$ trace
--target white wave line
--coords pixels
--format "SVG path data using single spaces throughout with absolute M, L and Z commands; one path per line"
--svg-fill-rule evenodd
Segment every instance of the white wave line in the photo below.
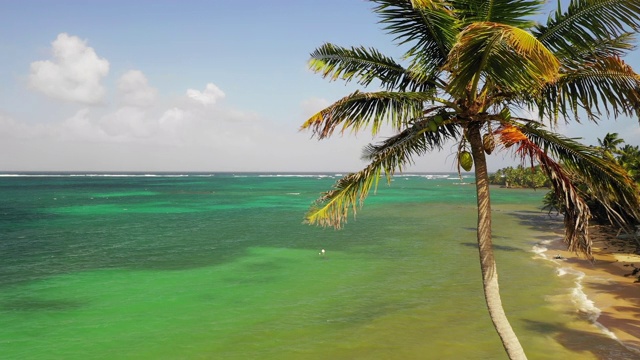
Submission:
M 600 316 L 602 311 L 595 304 L 587 295 L 584 291 L 582 283 L 587 274 L 569 267 L 562 267 L 560 261 L 563 259 L 549 258 L 545 253 L 549 250 L 545 245 L 551 244 L 551 240 L 546 240 L 535 244 L 532 248 L 532 252 L 537 255 L 533 258 L 537 258 L 553 262 L 557 266 L 556 273 L 559 277 L 569 274 L 575 276 L 575 287 L 571 289 L 571 300 L 579 313 L 583 314 L 591 324 L 593 324 L 602 333 L 612 339 L 615 340 L 629 350 L 637 351 L 627 346 L 610 330 L 597 320 Z

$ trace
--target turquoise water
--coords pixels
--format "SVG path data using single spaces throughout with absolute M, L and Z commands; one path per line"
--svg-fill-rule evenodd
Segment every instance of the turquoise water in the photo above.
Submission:
M 450 175 L 399 176 L 368 199 L 365 208 L 340 231 L 304 225 L 302 219 L 308 205 L 339 178 L 335 175 L 201 174 L 141 176 L 106 176 L 98 174 L 87 176 L 0 176 L 0 359 L 494 359 L 505 357 L 487 314 L 481 289 L 475 234 L 475 201 L 473 181 Z M 553 221 L 539 226 L 547 216 L 538 209 L 545 191 L 493 189 L 495 240 L 504 307 L 531 359 L 584 358 L 624 358 L 629 355 L 619 343 L 593 331 L 593 325 L 578 317 L 568 295 L 573 281 L 556 275 L 554 266 L 537 259 L 531 250 L 535 244 L 552 237 L 541 231 L 558 225 Z

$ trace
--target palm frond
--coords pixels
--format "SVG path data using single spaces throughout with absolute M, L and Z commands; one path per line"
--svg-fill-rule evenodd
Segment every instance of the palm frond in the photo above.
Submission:
M 563 167 L 571 173 L 579 176 L 582 182 L 586 183 L 590 191 L 594 196 L 607 210 L 611 216 L 616 218 L 624 225 L 625 221 L 615 210 L 615 206 L 620 206 L 640 220 L 640 201 L 638 197 L 638 189 L 635 182 L 619 164 L 611 159 L 602 158 L 597 148 L 585 146 L 572 139 L 567 138 L 561 135 L 547 131 L 531 124 L 520 128 L 533 143 L 544 149 L 562 162 Z
M 384 55 L 374 48 L 356 47 L 346 48 L 327 43 L 312 52 L 309 67 L 317 73 L 321 73 L 323 77 L 333 80 L 340 78 L 348 82 L 354 79 L 362 86 L 367 86 L 374 80 L 380 81 L 381 87 L 388 90 L 395 89 L 414 91 L 424 91 L 435 86 L 423 76 L 419 77 L 424 81 L 419 81 L 417 74 L 413 74 L 391 58 Z
M 362 206 L 372 187 L 376 189 L 383 171 L 389 182 L 395 171 L 402 171 L 404 166 L 413 162 L 413 156 L 421 155 L 435 148 L 441 148 L 447 139 L 457 138 L 460 134 L 459 125 L 449 120 L 442 120 L 442 116 L 448 116 L 444 110 L 436 114 L 413 122 L 411 126 L 395 136 L 388 139 L 381 144 L 368 146 L 364 152 L 364 157 L 371 161 L 369 165 L 361 171 L 347 175 L 338 181 L 332 190 L 327 192 L 313 204 L 306 216 L 306 221 L 311 224 L 340 228 L 347 220 L 350 209 L 355 216 L 358 208 Z
M 369 161 L 377 161 L 377 159 L 383 159 L 382 165 L 386 173 L 390 173 L 395 169 L 402 172 L 404 164 L 413 164 L 413 155 L 421 155 L 436 149 L 442 149 L 442 147 L 447 140 L 459 138 L 461 134 L 459 124 L 453 120 L 452 115 L 447 112 L 445 108 L 441 108 L 433 115 L 413 121 L 410 127 L 378 144 L 371 144 L 364 148 L 362 159 Z
M 590 209 L 579 194 L 570 177 L 565 173 L 560 165 L 554 161 L 543 152 L 536 151 L 536 156 L 538 161 L 550 180 L 554 191 L 560 200 L 561 198 L 563 202 L 564 227 L 565 231 L 564 242 L 567 246 L 568 250 L 583 255 L 589 259 L 593 259 L 591 252 L 592 250 L 592 243 L 588 232 L 589 220 L 591 216 Z
M 578 69 L 564 72 L 555 83 L 548 84 L 542 92 L 538 106 L 540 117 L 549 116 L 557 120 L 559 114 L 564 118 L 572 117 L 579 120 L 579 113 L 584 110 L 589 120 L 597 121 L 600 115 L 604 114 L 616 117 L 622 114 L 629 116 L 640 116 L 640 77 L 621 59 L 617 57 L 599 59 Z
M 451 3 L 459 15 L 459 18 L 464 22 L 464 26 L 476 22 L 495 22 L 522 28 L 531 28 L 534 24 L 531 17 L 540 13 L 545 2 L 541 0 L 496 0 L 492 1 L 478 0 L 452 0 Z
M 358 208 L 362 206 L 369 192 L 372 187 L 376 188 L 380 178 L 382 169 L 379 164 L 371 163 L 365 168 L 358 172 L 350 174 L 338 180 L 333 189 L 323 194 L 310 208 L 305 217 L 305 222 L 322 226 L 327 227 L 331 226 L 337 229 L 341 228 L 346 221 L 350 210 L 352 210 L 355 216 Z
M 397 0 L 370 0 L 378 5 L 373 9 L 381 18 L 380 22 L 388 33 L 395 36 L 395 40 L 401 45 L 406 44 L 410 45 L 410 49 L 406 52 L 405 57 L 412 59 L 412 66 L 421 69 L 426 73 L 431 73 L 435 71 L 445 63 L 458 31 L 455 13 L 449 7 L 446 2 L 438 1 L 427 1 L 421 0 L 417 1 Z
M 592 42 L 579 49 L 571 47 L 571 53 L 561 49 L 553 52 L 560 61 L 563 69 L 570 70 L 577 70 L 585 67 L 585 65 L 593 62 L 601 58 L 620 57 L 632 50 L 635 49 L 636 38 L 635 33 L 627 32 L 615 37 L 610 38 L 596 39 Z
M 593 42 L 615 38 L 627 32 L 634 32 L 640 24 L 640 1 L 636 0 L 571 0 L 566 12 L 557 11 L 549 17 L 547 24 L 537 26 L 534 32 L 537 38 L 546 46 L 556 52 L 563 52 L 571 54 L 590 48 Z
M 588 206 L 579 194 L 570 177 L 557 162 L 552 159 L 542 147 L 530 140 L 519 127 L 509 124 L 498 129 L 496 132 L 505 148 L 517 144 L 518 147 L 516 151 L 523 159 L 528 159 L 537 161 L 550 180 L 555 194 L 562 202 L 564 212 L 565 232 L 564 241 L 570 251 L 583 254 L 591 259 L 591 247 L 592 243 L 589 237 L 588 230 L 590 211 Z
M 545 84 L 555 79 L 558 74 L 560 64 L 553 54 L 549 51 L 529 33 L 521 29 L 511 26 L 488 22 L 471 24 L 461 33 L 448 61 L 446 66 L 452 73 L 449 89 L 454 95 L 462 96 L 470 87 L 473 94 L 481 78 L 504 90 L 517 92 L 525 90 L 529 92 L 534 92 Z
M 410 0 L 412 6 L 417 9 L 431 9 L 436 8 L 442 6 L 442 1 L 424 0 Z
M 341 125 L 341 132 L 350 129 L 355 132 L 366 126 L 370 126 L 373 135 L 377 134 L 383 122 L 389 123 L 395 130 L 400 130 L 407 121 L 421 117 L 423 113 L 423 103 L 434 100 L 433 95 L 427 92 L 374 92 L 368 93 L 356 91 L 317 113 L 310 118 L 302 125 L 301 129 L 311 129 L 315 135 L 320 139 L 328 137 Z

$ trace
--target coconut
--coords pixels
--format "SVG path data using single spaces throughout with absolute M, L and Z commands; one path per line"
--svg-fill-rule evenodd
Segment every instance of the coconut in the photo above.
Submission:
M 459 155 L 459 162 L 461 167 L 466 171 L 470 171 L 473 165 L 473 158 L 470 152 L 466 151 L 462 151 Z

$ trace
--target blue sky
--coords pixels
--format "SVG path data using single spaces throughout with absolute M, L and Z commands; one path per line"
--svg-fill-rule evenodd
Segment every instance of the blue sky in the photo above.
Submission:
M 358 45 L 372 46 L 397 57 L 401 52 L 392 45 L 392 38 L 381 30 L 368 2 L 360 0 L 292 1 L 288 0 L 146 1 L 70 1 L 20 1 L 0 0 L 0 152 L 0 171 L 48 171 L 52 170 L 107 171 L 356 171 L 365 165 L 360 159 L 361 148 L 373 139 L 366 133 L 318 142 L 307 133 L 298 132 L 299 125 L 316 111 L 354 90 L 355 86 L 325 80 L 307 69 L 308 54 L 326 41 L 345 46 Z M 640 145 L 638 121 L 630 119 L 604 120 L 601 126 L 561 126 L 562 131 L 593 145 L 608 132 L 618 132 L 629 144 Z M 418 162 L 410 171 L 454 171 L 453 149 L 446 149 Z M 510 156 L 497 155 L 489 161 L 493 169 L 511 163 Z M 628 61 L 637 68 L 640 63 L 635 53 Z

